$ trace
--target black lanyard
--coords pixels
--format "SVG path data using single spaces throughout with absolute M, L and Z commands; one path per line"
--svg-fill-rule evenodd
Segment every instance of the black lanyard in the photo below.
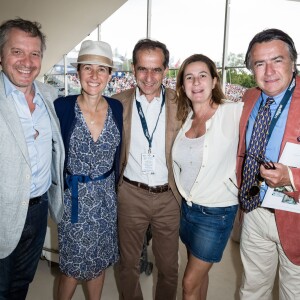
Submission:
M 161 113 L 165 102 L 165 90 L 163 86 L 162 87 L 162 101 L 160 111 L 157 119 L 156 124 L 152 133 L 151 136 L 150 136 L 146 120 L 140 103 L 141 102 L 137 101 L 136 97 L 135 97 L 137 109 L 138 111 L 143 129 L 144 134 L 148 141 L 149 145 L 149 153 L 151 153 L 152 142 L 154 133 L 156 130 Z
M 267 136 L 267 139 L 266 144 L 267 144 L 269 140 L 277 122 L 282 113 L 290 98 L 293 93 L 294 90 L 296 85 L 296 78 L 295 74 L 294 74 L 292 79 L 278 107 L 277 108 L 275 113 L 271 121 L 269 129 Z M 262 105 L 262 101 L 260 105 L 261 106 Z

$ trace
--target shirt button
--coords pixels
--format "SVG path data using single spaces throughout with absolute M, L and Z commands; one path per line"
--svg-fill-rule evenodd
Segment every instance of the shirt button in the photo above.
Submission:
M 22 200 L 21 205 L 26 206 L 24 205 L 28 205 L 28 201 L 23 201 Z
M 30 175 L 26 175 L 25 178 L 28 180 L 30 177 Z

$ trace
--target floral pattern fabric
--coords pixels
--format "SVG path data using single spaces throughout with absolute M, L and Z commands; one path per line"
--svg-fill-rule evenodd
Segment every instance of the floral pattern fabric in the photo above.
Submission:
M 71 224 L 71 194 L 70 189 L 66 189 L 64 195 L 64 203 L 65 207 L 62 220 L 58 226 L 59 252 L 59 262 L 60 270 L 65 274 L 80 280 L 89 280 L 97 277 L 107 268 L 118 260 L 117 223 L 117 199 L 115 189 L 115 176 L 113 171 L 106 179 L 88 182 L 88 183 L 78 183 L 78 223 Z M 76 123 L 70 138 L 70 146 L 68 155 L 67 168 L 68 172 L 72 174 L 88 175 L 93 179 L 109 171 L 113 166 L 116 149 L 120 141 L 120 134 L 114 120 L 109 106 L 104 127 L 96 142 L 94 142 L 78 104 L 76 102 L 75 109 L 75 113 Z

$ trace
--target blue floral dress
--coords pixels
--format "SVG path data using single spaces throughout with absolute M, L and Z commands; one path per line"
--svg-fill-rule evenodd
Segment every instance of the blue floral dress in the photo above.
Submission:
M 65 189 L 64 200 L 65 209 L 62 220 L 58 226 L 59 252 L 59 266 L 61 271 L 68 276 L 74 277 L 79 280 L 89 280 L 97 277 L 107 268 L 118 260 L 117 225 L 117 202 L 115 188 L 115 180 L 114 171 L 105 179 L 78 184 L 78 223 L 71 223 L 71 194 L 70 189 Z M 70 142 L 67 165 L 67 170 L 72 174 L 81 174 L 88 175 L 93 178 L 97 177 L 109 171 L 113 166 L 116 149 L 120 141 L 120 133 L 114 121 L 111 109 L 109 106 L 103 130 L 95 143 L 77 103 L 75 105 L 75 113 L 76 123 L 73 131 L 71 135 Z

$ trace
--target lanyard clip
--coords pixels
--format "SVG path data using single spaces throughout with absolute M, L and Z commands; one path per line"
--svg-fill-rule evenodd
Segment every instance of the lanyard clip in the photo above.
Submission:
M 149 147 L 148 152 L 148 154 L 151 154 L 151 147 Z

